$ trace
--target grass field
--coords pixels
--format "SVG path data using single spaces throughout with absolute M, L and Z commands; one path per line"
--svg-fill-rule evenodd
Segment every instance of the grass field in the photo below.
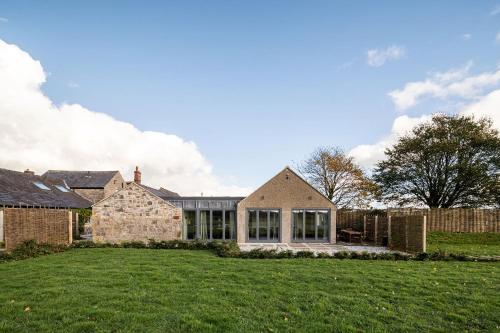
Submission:
M 423 331 L 457 332 L 462 331 L 498 331 L 500 324 L 500 263 L 373 261 L 321 259 L 255 260 L 220 258 L 206 251 L 130 249 L 107 249 L 76 249 L 64 253 L 0 264 L 0 332 L 93 332 L 97 331 L 108 332 L 274 332 L 293 331 L 298 332 Z
M 427 235 L 427 252 L 442 251 L 458 254 L 481 255 L 500 256 L 500 233 L 454 233 L 432 232 Z

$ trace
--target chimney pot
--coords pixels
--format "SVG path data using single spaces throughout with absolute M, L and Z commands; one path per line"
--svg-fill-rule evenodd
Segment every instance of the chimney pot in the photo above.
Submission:
M 35 172 L 28 169 L 27 169 L 23 172 L 26 174 L 35 175 Z
M 134 172 L 134 182 L 138 184 L 141 184 L 141 170 L 140 172 L 138 166 L 136 166 L 136 168 Z

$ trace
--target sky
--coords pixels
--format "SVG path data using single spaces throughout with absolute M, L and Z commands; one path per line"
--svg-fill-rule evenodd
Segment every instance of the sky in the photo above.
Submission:
M 162 186 L 186 195 L 246 195 L 287 165 L 295 166 L 319 146 L 340 146 L 369 172 L 375 163 L 384 157 L 383 151 L 414 125 L 426 120 L 435 112 L 470 114 L 491 117 L 500 130 L 500 1 L 254 1 L 4 1 L 0 2 L 0 129 L 0 167 L 22 170 L 29 168 L 41 173 L 48 169 L 119 169 L 129 180 L 136 164 L 143 170 L 143 181 L 157 187 Z

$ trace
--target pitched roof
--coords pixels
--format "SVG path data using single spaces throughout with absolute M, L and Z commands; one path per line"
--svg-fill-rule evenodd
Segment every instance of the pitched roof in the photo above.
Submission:
M 73 171 L 53 170 L 49 170 L 41 176 L 45 178 L 56 179 L 63 179 L 67 183 L 70 188 L 78 188 L 82 189 L 87 188 L 104 188 L 105 186 L 119 171 Z
M 241 200 L 242 202 L 253 195 L 257 192 L 263 188 L 277 177 L 284 172 L 289 172 L 296 176 L 296 177 L 306 185 L 311 188 L 322 197 L 328 201 L 329 202 L 333 204 L 330 199 L 317 189 L 308 182 L 301 176 L 296 172 L 288 166 L 285 166 L 282 170 L 250 194 L 248 196 Z
M 121 192 L 126 191 L 132 186 L 135 186 L 140 188 L 151 195 L 163 201 L 167 204 L 173 207 L 176 207 L 172 203 L 157 195 L 157 193 L 160 191 L 153 188 L 134 182 L 127 182 L 125 187 L 115 192 L 108 196 L 93 204 L 92 207 L 96 206 L 106 201 L 115 196 L 119 195 Z
M 155 195 L 163 199 L 167 198 L 168 197 L 179 197 L 179 194 L 176 193 L 160 187 L 160 189 L 156 189 L 145 185 L 143 184 L 136 184 L 144 188 Z
M 67 187 L 63 180 L 57 179 L 49 179 L 36 175 L 20 172 L 0 168 L 0 205 L 11 206 L 38 206 L 49 207 L 72 208 L 87 208 L 91 206 L 91 202 L 87 200 L 70 190 L 64 191 Z M 47 189 L 40 188 L 34 183 L 42 183 Z

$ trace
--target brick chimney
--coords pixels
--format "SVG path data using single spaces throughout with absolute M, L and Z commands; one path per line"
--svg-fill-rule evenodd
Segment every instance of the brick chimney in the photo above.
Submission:
M 140 173 L 139 169 L 137 165 L 136 168 L 134 172 L 134 182 L 138 184 L 141 184 L 141 171 Z
M 35 175 L 35 172 L 28 169 L 27 168 L 24 172 L 25 174 L 34 175 Z

